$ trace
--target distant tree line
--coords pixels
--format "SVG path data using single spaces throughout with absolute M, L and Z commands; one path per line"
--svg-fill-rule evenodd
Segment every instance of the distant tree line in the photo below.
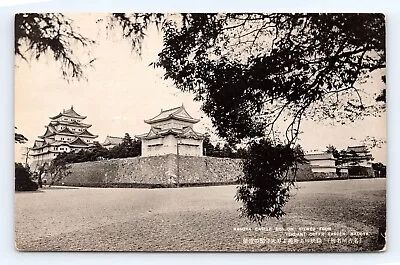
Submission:
M 233 158 L 245 158 L 248 152 L 246 148 L 238 147 L 240 148 L 235 148 L 230 145 L 226 142 L 222 147 L 220 143 L 218 143 L 214 146 L 211 141 L 209 136 L 206 136 L 203 142 L 203 155 L 206 156 L 214 157 Z
M 61 153 L 54 159 L 54 163 L 58 163 L 59 161 L 63 161 L 67 164 L 101 160 L 119 158 L 123 158 L 140 156 L 141 152 L 141 141 L 137 139 L 132 139 L 130 135 L 126 133 L 121 144 L 117 145 L 110 149 L 105 148 L 99 142 L 94 142 L 94 146 L 85 150 L 81 150 L 77 152 Z

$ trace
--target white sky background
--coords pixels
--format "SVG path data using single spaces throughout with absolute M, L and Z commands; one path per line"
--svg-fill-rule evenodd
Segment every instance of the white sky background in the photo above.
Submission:
M 155 28 L 151 28 L 143 44 L 142 57 L 131 51 L 131 42 L 122 39 L 117 31 L 110 32 L 108 36 L 103 24 L 96 24 L 96 20 L 104 15 L 93 14 L 73 15 L 68 15 L 84 36 L 94 39 L 97 43 L 90 47 L 91 56 L 96 58 L 93 68 L 88 68 L 84 71 L 88 81 L 75 81 L 68 83 L 62 78 L 59 65 L 49 56 L 45 56 L 38 61 L 32 60 L 28 63 L 17 57 L 15 72 L 15 123 L 18 128 L 17 132 L 24 134 L 30 140 L 24 145 L 16 145 L 15 156 L 16 161 L 22 161 L 22 148 L 32 146 L 34 140 L 45 132 L 45 126 L 50 122 L 49 118 L 68 108 L 72 105 L 79 114 L 87 116 L 85 122 L 94 125 L 89 129 L 93 134 L 99 134 L 98 141 L 102 143 L 107 135 L 118 136 L 123 136 L 125 132 L 135 135 L 147 132 L 150 127 L 142 121 L 157 115 L 161 109 L 170 108 L 184 104 L 189 113 L 196 118 L 201 118 L 201 122 L 195 125 L 195 130 L 203 133 L 208 131 L 211 127 L 211 122 L 200 110 L 201 102 L 194 102 L 192 94 L 180 92 L 173 84 L 171 80 L 163 80 L 163 73 L 161 69 L 156 69 L 148 65 L 157 59 L 157 54 L 162 48 L 162 37 Z M 376 118 L 366 118 L 351 124 L 331 126 L 329 122 L 319 123 L 306 120 L 302 122 L 300 144 L 306 151 L 317 150 L 325 150 L 327 145 L 331 144 L 340 149 L 345 148 L 349 145 L 357 145 L 368 136 L 373 136 L 379 139 L 386 139 L 386 115 Z M 386 147 L 373 149 L 372 153 L 376 162 L 380 161 L 386 164 Z M 383 86 L 381 80 L 373 79 L 364 86 L 373 93 L 379 92 Z

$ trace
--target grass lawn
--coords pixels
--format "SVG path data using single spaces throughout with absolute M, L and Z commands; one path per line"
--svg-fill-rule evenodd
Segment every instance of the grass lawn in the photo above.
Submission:
M 233 199 L 236 191 L 236 186 L 195 187 L 172 189 L 85 188 L 52 187 L 35 192 L 16 192 L 15 197 L 15 234 L 16 246 L 19 250 L 36 251 L 220 251 L 369 251 L 381 249 L 382 245 L 378 244 L 378 229 L 386 227 L 386 204 L 385 179 L 355 179 L 333 181 L 301 182 L 292 192 L 292 198 L 285 208 L 287 214 L 279 220 L 273 219 L 267 220 L 260 226 L 239 217 L 238 209 L 241 205 Z M 354 231 L 362 234 L 352 235 Z

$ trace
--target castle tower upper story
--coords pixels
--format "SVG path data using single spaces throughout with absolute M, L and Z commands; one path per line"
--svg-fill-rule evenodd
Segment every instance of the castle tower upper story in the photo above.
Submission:
M 199 122 L 199 119 L 196 119 L 191 116 L 182 105 L 182 106 L 166 110 L 162 110 L 159 114 L 152 118 L 144 121 L 151 126 L 150 130 L 148 133 L 136 136 L 142 140 L 142 156 L 154 156 L 170 154 L 193 156 L 202 156 L 203 142 L 204 136 L 201 134 L 193 130 L 193 125 Z

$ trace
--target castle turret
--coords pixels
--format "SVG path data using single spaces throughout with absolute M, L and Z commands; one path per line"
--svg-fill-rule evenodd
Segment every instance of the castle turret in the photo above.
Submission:
M 193 125 L 199 122 L 199 119 L 196 119 L 190 116 L 183 105 L 182 106 L 166 110 L 162 110 L 158 115 L 144 122 L 151 125 L 150 131 L 148 133 L 136 136 L 142 140 L 142 156 L 155 156 L 168 154 L 172 154 L 192 156 L 202 156 L 202 147 L 204 136 L 201 134 L 193 130 Z

